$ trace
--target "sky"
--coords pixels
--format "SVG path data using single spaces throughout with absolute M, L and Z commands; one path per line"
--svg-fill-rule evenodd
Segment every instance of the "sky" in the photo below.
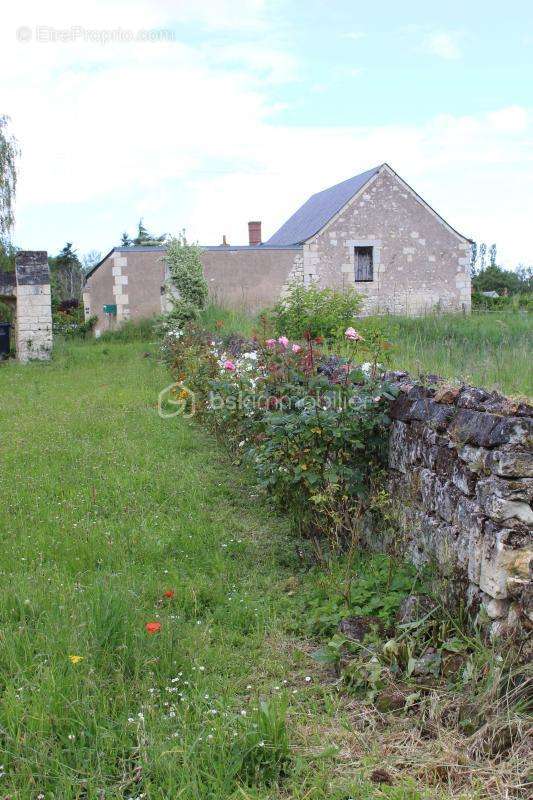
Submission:
M 70 240 L 81 254 L 94 249 L 104 254 L 119 243 L 123 230 L 133 234 L 139 217 L 153 233 L 176 233 L 185 228 L 188 238 L 202 244 L 247 243 L 247 220 L 261 219 L 266 240 L 311 194 L 386 161 L 457 230 L 476 241 L 497 244 L 499 261 L 507 267 L 533 262 L 533 3 L 518 0 L 433 3 L 345 0 L 99 0 L 89 2 L 19 0 L 3 6 L 0 30 L 0 114 L 7 114 L 21 149 L 14 243 L 25 249 L 47 249 L 52 255 Z

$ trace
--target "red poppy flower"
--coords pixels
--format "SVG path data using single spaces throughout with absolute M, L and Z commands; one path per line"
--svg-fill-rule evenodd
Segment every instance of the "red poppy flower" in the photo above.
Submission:
M 170 599 L 174 597 L 175 593 L 173 590 L 166 590 L 164 593 L 164 597 Z
M 146 631 L 150 634 L 154 634 L 160 631 L 161 629 L 161 623 L 157 622 L 148 622 L 145 626 Z

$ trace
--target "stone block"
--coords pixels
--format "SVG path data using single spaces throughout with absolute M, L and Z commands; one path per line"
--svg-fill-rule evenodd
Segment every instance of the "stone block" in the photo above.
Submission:
M 489 440 L 491 433 L 501 421 L 501 418 L 490 414 L 466 409 L 460 409 L 457 413 L 449 429 L 450 434 L 455 441 L 460 444 L 471 444 L 485 447 L 489 446 Z
M 460 536 L 461 532 L 458 528 L 450 524 L 442 524 L 438 525 L 435 541 L 435 556 L 441 575 L 458 577 L 458 572 L 466 572 L 468 561 L 468 552 L 466 547 L 464 546 L 465 538 Z
M 477 536 L 481 536 L 483 532 L 483 528 L 484 516 L 480 506 L 475 500 L 462 496 L 458 499 L 453 518 L 456 525 L 472 532 Z
M 431 401 L 428 406 L 428 415 L 427 419 L 430 425 L 438 431 L 442 432 L 446 430 L 450 421 L 454 418 L 455 412 L 455 408 L 449 405 L 441 404 Z
M 441 477 L 451 478 L 453 474 L 454 469 L 457 458 L 455 452 L 447 446 L 445 447 L 436 444 L 435 451 L 434 471 Z
M 488 603 L 484 606 L 488 616 L 492 619 L 497 619 L 506 618 L 510 607 L 510 602 L 507 600 L 490 599 Z
M 487 469 L 500 476 L 505 477 L 533 477 L 533 452 L 513 448 L 508 450 L 491 450 L 486 453 L 485 464 Z
M 530 443 L 533 433 L 533 422 L 531 418 L 523 417 L 508 417 L 499 419 L 496 425 L 491 429 L 487 439 L 487 446 L 492 447 L 507 444 L 524 445 Z
M 462 496 L 458 489 L 454 485 L 451 481 L 442 480 L 437 476 L 435 482 L 434 495 L 435 511 L 441 518 L 448 522 L 453 521 L 456 508 L 459 501 Z
M 480 588 L 492 598 L 499 599 L 506 599 L 509 595 L 508 583 L 513 577 L 517 577 L 524 581 L 528 581 L 531 573 L 531 565 L 533 558 L 533 548 L 529 546 L 518 548 L 513 547 L 514 530 L 499 526 L 488 520 L 485 524 L 483 544 L 480 562 Z
M 427 513 L 433 513 L 435 510 L 435 492 L 436 474 L 429 469 L 423 467 L 419 472 L 420 493 L 424 511 Z
M 530 503 L 533 498 L 533 478 L 503 478 L 496 476 L 490 476 L 479 481 L 478 492 L 478 496 L 485 498 L 492 494 L 507 499 L 524 501 Z
M 530 505 L 526 503 L 517 501 L 513 501 L 491 495 L 484 503 L 482 507 L 486 515 L 499 522 L 510 524 L 516 520 L 527 525 L 533 525 L 533 512 Z
M 461 460 L 457 459 L 453 464 L 451 479 L 455 486 L 465 495 L 473 495 L 475 490 L 477 479 L 476 473 L 470 470 Z
M 433 398 L 436 391 L 433 387 L 416 384 L 409 387 L 407 393 L 410 400 L 423 400 L 429 398 Z
M 448 386 L 442 386 L 437 389 L 434 398 L 436 402 L 447 404 L 453 404 L 460 393 L 460 389 L 458 387 Z
M 402 472 L 406 472 L 407 467 L 406 452 L 406 447 L 408 427 L 404 422 L 397 420 L 392 425 L 389 442 L 389 467 Z
M 391 404 L 389 413 L 393 420 L 407 421 L 412 419 L 411 413 L 415 401 L 410 401 L 404 393 L 400 393 L 399 395 Z
M 462 461 L 466 462 L 472 471 L 479 472 L 485 468 L 485 462 L 489 451 L 484 448 L 466 444 L 464 445 L 460 445 L 457 449 L 458 456 Z

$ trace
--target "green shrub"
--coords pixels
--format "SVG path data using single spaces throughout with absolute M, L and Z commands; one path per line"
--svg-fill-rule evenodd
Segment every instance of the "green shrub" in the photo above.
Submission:
M 533 311 L 533 293 L 529 292 L 525 292 L 493 298 L 489 297 L 478 291 L 473 291 L 471 296 L 473 309 L 478 309 L 492 311 L 496 311 L 505 310 L 509 311 L 518 310 Z
M 52 309 L 52 322 L 54 334 L 58 334 L 70 338 L 84 338 L 90 334 L 93 330 L 98 318 L 94 315 L 87 320 L 84 319 L 84 310 L 82 306 L 70 308 L 64 311 L 59 309 Z
M 290 338 L 303 339 L 308 333 L 312 338 L 321 337 L 329 339 L 341 336 L 345 329 L 354 323 L 355 317 L 361 306 L 362 297 L 352 289 L 343 290 L 327 288 L 321 289 L 313 285 L 307 287 L 297 284 L 292 284 L 283 299 L 279 301 L 272 311 L 272 321 L 277 335 L 283 334 Z
M 253 341 L 215 338 L 206 331 L 190 325 L 183 330 L 169 331 L 165 339 L 164 354 L 173 369 L 177 383 L 173 405 L 183 403 L 183 410 L 191 411 L 190 392 L 195 393 L 195 414 L 210 427 L 231 452 L 239 452 L 254 468 L 262 489 L 290 514 L 296 531 L 316 544 L 318 537 L 325 536 L 332 550 L 358 534 L 357 522 L 380 478 L 385 456 L 386 431 L 390 421 L 387 412 L 391 391 L 379 378 L 378 361 L 382 361 L 385 342 L 377 334 L 369 343 L 352 331 L 358 338 L 348 343 L 345 358 L 331 357 L 309 335 L 304 343 L 290 342 L 288 337 Z M 370 356 L 371 361 L 361 367 L 356 365 Z
M 182 325 L 187 322 L 197 319 L 200 311 L 206 306 L 208 295 L 208 287 L 203 272 L 203 268 L 200 257 L 200 248 L 187 242 L 183 232 L 170 241 L 164 260 L 167 264 L 169 269 L 171 286 L 176 294 L 169 293 L 169 297 L 173 306 L 167 317 L 168 320 Z

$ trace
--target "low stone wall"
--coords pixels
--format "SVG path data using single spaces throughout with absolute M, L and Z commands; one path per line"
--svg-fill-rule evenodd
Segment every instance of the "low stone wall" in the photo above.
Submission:
M 499 635 L 519 625 L 533 629 L 532 571 L 533 567 L 533 512 L 531 506 L 533 490 L 533 407 L 480 389 L 469 387 L 458 388 L 437 383 L 426 386 L 412 382 L 406 373 L 389 373 L 387 377 L 400 391 L 391 408 L 392 424 L 389 453 L 390 487 L 408 555 L 417 565 L 432 561 L 466 598 L 471 609 L 482 608 L 490 620 L 492 634 Z

